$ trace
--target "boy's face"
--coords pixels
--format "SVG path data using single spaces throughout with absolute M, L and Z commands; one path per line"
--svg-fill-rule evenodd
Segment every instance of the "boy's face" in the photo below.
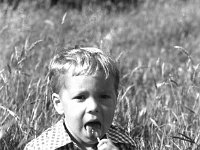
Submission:
M 69 131 L 73 136 L 80 144 L 91 145 L 97 142 L 96 138 L 92 132 L 93 131 L 98 131 L 100 135 L 98 136 L 103 136 L 109 128 L 113 120 L 116 103 L 117 95 L 114 86 L 114 80 L 111 76 L 107 79 L 103 78 L 105 77 L 100 73 L 96 75 L 92 75 L 68 76 L 66 74 L 65 81 L 65 85 L 60 91 L 59 95 L 53 94 L 54 105 L 59 114 L 65 114 L 65 122 Z

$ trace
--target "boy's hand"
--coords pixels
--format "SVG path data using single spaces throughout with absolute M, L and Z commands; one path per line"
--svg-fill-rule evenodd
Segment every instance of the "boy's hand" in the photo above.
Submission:
M 98 148 L 98 150 L 120 150 L 110 141 L 112 140 L 106 139 L 102 139 L 97 146 Z

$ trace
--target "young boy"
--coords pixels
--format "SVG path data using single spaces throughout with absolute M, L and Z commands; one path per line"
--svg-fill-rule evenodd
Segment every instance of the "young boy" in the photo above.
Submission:
M 45 131 L 38 137 L 27 144 L 24 150 L 55 150 L 53 149 L 62 150 L 132 150 L 136 149 L 135 142 L 120 128 L 112 124 L 117 101 L 119 78 L 119 72 L 114 60 L 113 60 L 102 51 L 96 48 L 77 48 L 70 50 L 66 50 L 55 56 L 50 63 L 50 70 L 49 77 L 52 94 L 53 103 L 56 110 L 59 114 L 64 115 L 64 118 L 54 125 Z

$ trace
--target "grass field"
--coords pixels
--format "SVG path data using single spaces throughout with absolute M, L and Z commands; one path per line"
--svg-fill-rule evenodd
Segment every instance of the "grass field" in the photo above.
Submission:
M 162 0 L 154 0 L 145 2 L 139 7 L 125 11 L 114 11 L 108 12 L 98 6 L 84 6 L 81 12 L 79 11 L 70 9 L 66 10 L 60 6 L 56 6 L 51 8 L 36 8 L 34 3 L 30 5 L 23 3 L 14 12 L 6 4 L 0 5 L 0 150 L 5 150 L 22 149 L 28 141 L 39 135 L 44 130 L 59 120 L 60 116 L 57 115 L 52 105 L 48 88 L 47 80 L 48 64 L 51 57 L 63 47 L 73 47 L 78 44 L 84 46 L 94 46 L 102 48 L 116 58 L 120 69 L 121 79 L 119 93 L 118 104 L 114 121 L 127 129 L 129 133 L 139 144 L 139 149 L 144 150 L 194 150 L 200 148 L 200 67 L 199 63 L 200 53 L 200 11 L 199 7 L 200 3 L 198 0 L 187 1 L 181 0 L 177 1 L 173 0 L 166 1 Z

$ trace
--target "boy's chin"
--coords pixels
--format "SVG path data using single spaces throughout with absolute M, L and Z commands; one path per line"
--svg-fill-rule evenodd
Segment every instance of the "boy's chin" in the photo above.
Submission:
M 84 142 L 90 145 L 93 145 L 97 143 L 98 141 L 96 137 L 92 136 L 86 136 L 83 140 Z
M 93 136 L 94 137 L 86 137 L 88 138 L 84 140 L 88 142 L 86 143 L 93 144 L 94 144 L 98 142 L 97 138 Z

